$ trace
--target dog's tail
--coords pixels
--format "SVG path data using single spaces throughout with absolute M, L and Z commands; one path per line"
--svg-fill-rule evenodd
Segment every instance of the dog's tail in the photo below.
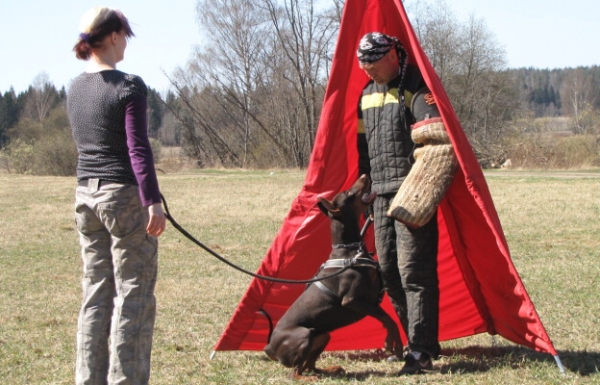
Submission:
M 267 344 L 270 343 L 271 338 L 273 331 L 273 324 L 272 319 L 268 313 L 263 309 L 261 309 L 257 312 L 265 316 L 269 324 L 269 332 L 268 337 Z

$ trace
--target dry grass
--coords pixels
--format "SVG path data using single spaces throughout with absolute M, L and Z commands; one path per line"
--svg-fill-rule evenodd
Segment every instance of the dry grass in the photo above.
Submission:
M 551 357 L 515 346 L 501 339 L 483 335 L 443 343 L 444 357 L 436 362 L 436 372 L 403 380 L 395 376 L 400 364 L 386 362 L 377 351 L 333 352 L 324 355 L 322 364 L 342 364 L 348 375 L 342 378 L 322 378 L 320 384 L 537 384 L 600 384 L 600 334 L 597 319 L 599 312 L 600 270 L 597 257 L 600 241 L 598 221 L 600 216 L 599 173 L 570 174 L 503 171 L 486 174 L 516 266 L 567 369 L 567 376 L 560 375 Z M 75 327 L 80 298 L 80 260 L 72 213 L 75 182 L 73 178 L 19 176 L 0 174 L 0 382 L 8 384 L 73 384 Z M 159 282 L 157 287 L 158 311 L 153 357 L 152 384 L 291 384 L 287 369 L 266 359 L 262 352 L 219 352 L 213 360 L 208 360 L 211 351 L 251 279 L 216 260 L 170 228 L 161 238 Z M 272 173 L 264 171 L 203 171 L 159 175 L 162 189 L 174 217 L 206 244 L 248 269 L 256 269 L 276 234 L 303 182 L 304 172 L 283 170 Z

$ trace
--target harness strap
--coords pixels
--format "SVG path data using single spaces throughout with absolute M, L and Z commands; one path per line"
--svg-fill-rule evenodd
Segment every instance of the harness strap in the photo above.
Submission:
M 332 244 L 332 248 L 335 249 L 348 249 L 353 250 L 360 249 L 363 247 L 364 243 L 362 242 L 354 242 L 356 243 L 346 244 Z
M 363 258 L 358 256 L 362 253 L 359 253 L 356 257 L 352 258 L 345 258 L 331 259 L 322 264 L 319 270 L 320 271 L 327 268 L 370 267 L 380 271 L 380 267 L 377 261 L 371 258 Z M 331 298 L 337 301 L 341 301 L 341 297 L 334 292 L 328 288 L 320 281 L 314 282 L 315 286 Z M 379 299 L 380 303 L 383 296 L 383 286 L 382 291 Z
M 333 299 L 337 301 L 341 300 L 341 298 L 335 293 L 324 285 L 321 281 L 316 281 L 318 282 L 314 282 L 315 286 L 321 290 L 323 292 Z
M 323 263 L 320 269 L 331 268 L 342 268 L 347 266 L 358 267 L 369 267 L 377 269 L 379 268 L 379 264 L 375 260 L 368 258 L 355 257 L 351 259 L 346 258 L 334 259 L 327 260 L 325 263 Z

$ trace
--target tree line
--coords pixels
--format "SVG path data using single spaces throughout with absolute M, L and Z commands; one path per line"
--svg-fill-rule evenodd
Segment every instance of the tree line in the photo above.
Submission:
M 199 167 L 306 167 L 313 146 L 343 7 L 343 0 L 197 0 L 198 23 L 211 42 L 197 47 L 191 60 L 168 76 L 171 84 L 170 90 L 163 96 L 150 87 L 148 101 L 149 134 L 156 154 L 162 146 L 176 146 Z M 507 69 L 505 53 L 482 19 L 473 16 L 461 22 L 444 1 L 407 4 L 413 25 L 422 45 L 444 86 L 479 160 L 484 167 L 500 165 L 510 158 L 526 165 L 567 167 L 567 162 L 556 160 L 556 143 L 538 136 L 549 132 L 573 133 L 586 149 L 585 163 L 598 162 L 600 70 L 599 66 L 559 69 Z M 57 90 L 45 74 L 40 74 L 27 91 L 17 94 L 12 89 L 0 95 L 0 167 L 12 172 L 28 172 L 38 174 L 73 175 L 76 163 L 76 155 L 65 110 L 66 89 Z

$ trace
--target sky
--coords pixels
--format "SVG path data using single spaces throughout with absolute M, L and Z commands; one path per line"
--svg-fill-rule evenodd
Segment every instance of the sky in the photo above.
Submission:
M 106 6 L 120 9 L 128 18 L 136 36 L 129 42 L 124 61 L 116 66 L 120 70 L 141 76 L 149 86 L 162 93 L 169 89 L 168 76 L 178 67 L 184 67 L 189 60 L 195 46 L 203 43 L 203 37 L 196 21 L 196 0 L 112 0 L 108 3 L 86 0 L 0 0 L 0 92 L 3 93 L 13 87 L 17 93 L 25 91 L 38 75 L 45 74 L 57 88 L 68 87 L 71 80 L 85 70 L 87 63 L 76 59 L 72 50 L 79 33 L 79 21 L 84 12 L 95 6 Z M 465 22 L 472 13 L 483 21 L 498 43 L 505 50 L 509 68 L 530 67 L 545 69 L 600 65 L 600 23 L 596 20 L 600 10 L 600 2 L 592 0 L 571 0 L 567 2 L 556 0 L 445 0 L 460 21 Z M 407 8 L 416 0 L 404 0 Z

